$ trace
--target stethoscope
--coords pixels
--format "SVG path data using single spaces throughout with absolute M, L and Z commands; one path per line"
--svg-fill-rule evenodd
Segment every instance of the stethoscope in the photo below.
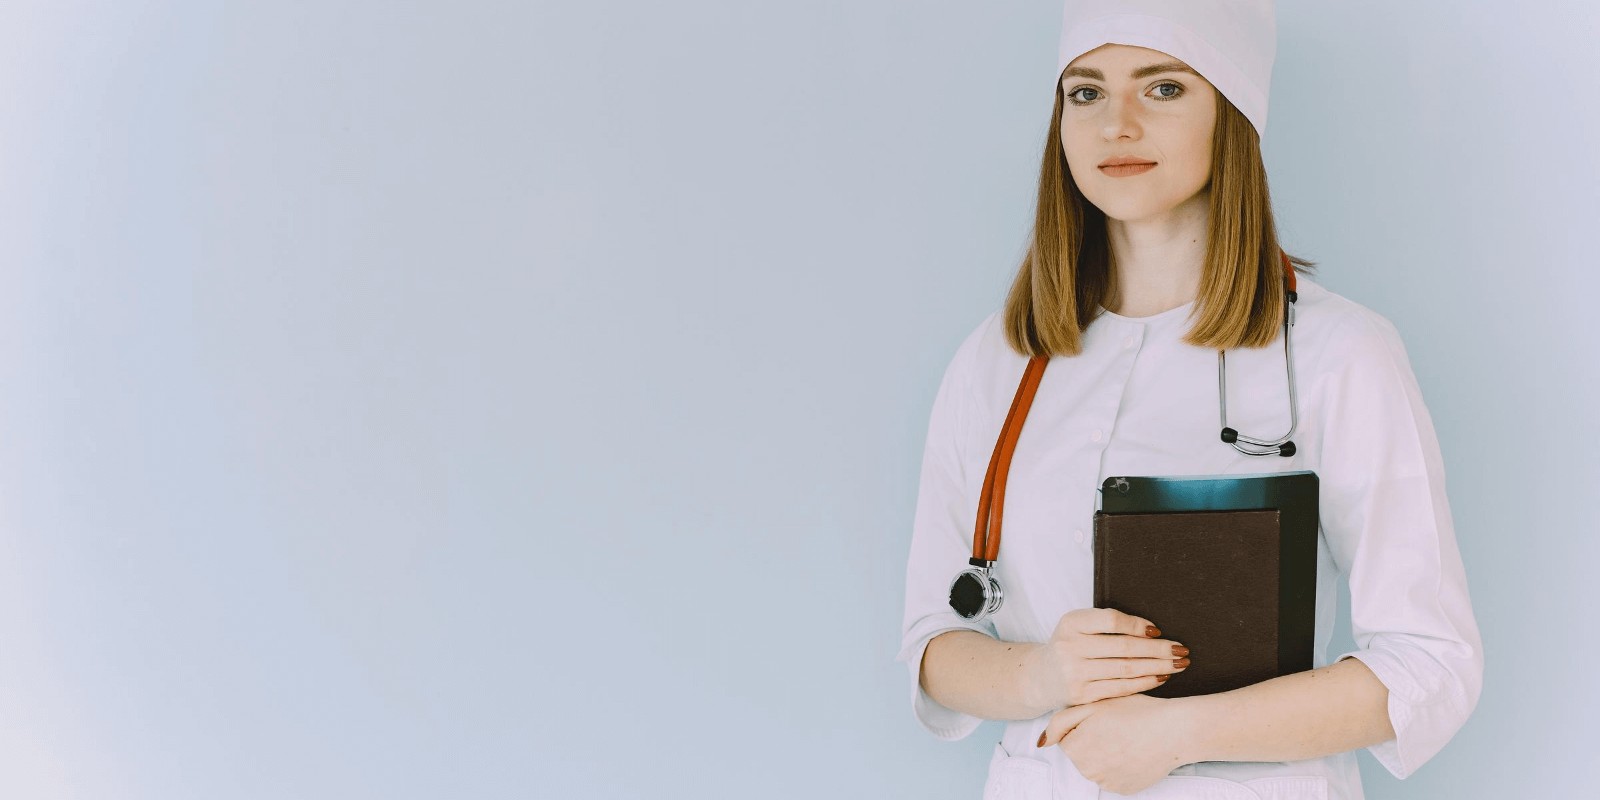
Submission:
M 980 621 L 999 610 L 1003 602 L 1003 592 L 993 568 L 998 556 L 1004 493 L 1011 459 L 1023 424 L 1048 361 L 1048 356 L 1041 355 L 1030 358 L 1008 412 L 987 469 L 977 514 L 970 566 L 957 575 L 950 587 L 950 605 L 964 619 Z M 1280 253 L 1287 280 L 1285 289 L 1284 348 L 1291 422 L 1288 433 L 1271 441 L 1243 435 L 1227 424 L 1225 352 L 1218 350 L 1219 402 L 1221 413 L 1221 439 L 1241 453 L 1253 456 L 1293 456 L 1297 450 L 1290 439 L 1297 426 L 1297 408 L 1290 336 L 1297 299 L 1295 273 L 1286 253 Z

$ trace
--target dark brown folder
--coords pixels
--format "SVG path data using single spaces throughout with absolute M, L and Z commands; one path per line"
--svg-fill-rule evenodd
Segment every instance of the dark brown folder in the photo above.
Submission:
M 1155 622 L 1164 638 L 1189 646 L 1192 665 L 1144 694 L 1157 697 L 1179 697 L 1229 691 L 1310 666 L 1282 664 L 1280 601 L 1280 510 L 1274 509 L 1094 514 L 1094 606 L 1114 608 Z

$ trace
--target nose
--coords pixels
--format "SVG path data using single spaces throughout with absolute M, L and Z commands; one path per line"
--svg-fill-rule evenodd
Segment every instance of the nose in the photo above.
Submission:
M 1103 128 L 1103 136 L 1107 142 L 1122 139 L 1137 139 L 1142 133 L 1140 122 L 1142 108 L 1137 100 L 1114 96 L 1107 98 L 1107 114 Z

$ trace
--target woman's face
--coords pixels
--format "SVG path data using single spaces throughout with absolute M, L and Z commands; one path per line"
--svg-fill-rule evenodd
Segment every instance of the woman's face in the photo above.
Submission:
M 1216 120 L 1216 89 L 1180 61 L 1158 50 L 1108 43 L 1075 58 L 1063 72 L 1060 138 L 1071 175 L 1086 198 L 1110 218 L 1127 222 L 1157 218 L 1190 199 L 1207 186 L 1211 167 L 1213 131 Z M 1128 169 L 1102 167 L 1103 162 L 1125 156 L 1155 165 Z

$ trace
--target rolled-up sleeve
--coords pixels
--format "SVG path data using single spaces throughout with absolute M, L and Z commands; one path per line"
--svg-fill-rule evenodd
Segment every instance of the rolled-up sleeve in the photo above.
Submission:
M 959 615 L 949 606 L 949 583 L 969 565 L 976 511 L 975 499 L 967 497 L 964 440 L 967 429 L 969 366 L 982 325 L 959 348 L 944 373 L 932 407 L 924 449 L 906 573 L 905 603 L 898 660 L 909 669 L 911 704 L 914 717 L 923 728 L 941 740 L 954 741 L 970 736 L 983 721 L 980 717 L 953 710 L 932 699 L 920 685 L 921 662 L 929 641 L 940 633 L 957 629 L 973 630 L 998 638 L 993 622 L 972 623 Z
M 1366 748 L 1396 779 L 1405 779 L 1441 750 L 1467 720 L 1480 696 L 1484 663 L 1480 635 L 1473 613 L 1446 492 L 1442 458 L 1434 429 L 1399 334 L 1389 320 L 1363 307 L 1340 324 L 1340 357 L 1326 378 L 1327 417 L 1319 475 L 1322 495 L 1322 527 L 1335 559 L 1349 580 L 1353 639 L 1359 649 L 1339 655 L 1334 661 L 1352 657 L 1364 662 L 1388 690 L 1387 712 L 1396 737 Z

